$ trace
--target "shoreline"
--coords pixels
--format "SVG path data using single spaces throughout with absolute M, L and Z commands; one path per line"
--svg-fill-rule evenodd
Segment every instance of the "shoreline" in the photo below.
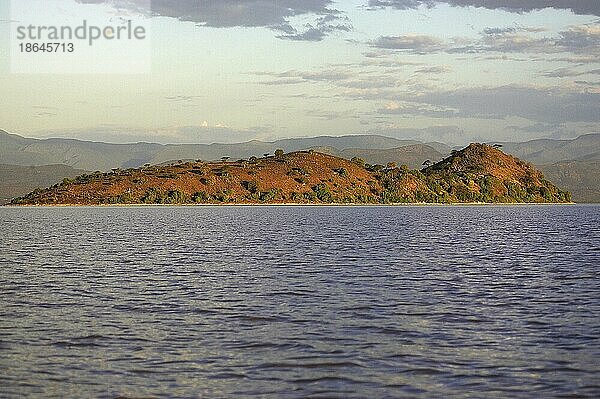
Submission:
M 141 207 L 145 208 L 160 207 L 370 207 L 441 207 L 474 206 L 486 207 L 493 206 L 549 206 L 600 205 L 596 203 L 578 203 L 574 202 L 564 203 L 492 203 L 471 202 L 467 203 L 400 203 L 378 204 L 340 203 L 225 203 L 221 204 L 217 203 L 195 204 L 29 204 L 17 205 L 7 204 L 0 206 L 6 208 L 63 208 L 67 207 L 80 208 L 86 207 L 95 208 L 126 208 Z

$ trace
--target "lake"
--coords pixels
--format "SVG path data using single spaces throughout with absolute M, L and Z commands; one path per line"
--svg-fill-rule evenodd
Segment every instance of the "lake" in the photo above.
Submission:
M 319 397 L 502 398 L 600 397 L 600 206 L 524 206 L 290 207 L 102 207 L 0 208 L 0 397 L 31 397 L 132 397 L 289 398 Z

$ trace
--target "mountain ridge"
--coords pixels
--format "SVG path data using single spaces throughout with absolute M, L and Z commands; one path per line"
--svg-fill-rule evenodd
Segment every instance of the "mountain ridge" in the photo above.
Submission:
M 348 148 L 359 148 L 386 149 L 401 147 L 407 145 L 422 144 L 414 140 L 401 140 L 384 136 L 373 135 L 319 136 L 318 137 L 285 139 L 268 142 L 255 140 L 239 143 L 185 144 L 168 144 L 146 143 L 117 144 L 82 140 L 53 138 L 43 139 L 28 138 L 5 132 L 0 138 L 0 164 L 29 165 L 65 164 L 80 169 L 106 171 L 118 167 L 124 168 L 141 166 L 147 163 L 155 164 L 182 159 L 217 160 L 224 156 L 235 158 L 246 158 L 252 156 L 259 156 L 265 153 L 271 153 L 280 148 L 287 152 L 299 151 L 320 145 L 328 145 L 340 150 Z
M 141 166 L 146 163 L 159 163 L 184 159 L 193 159 L 216 160 L 224 156 L 235 158 L 244 158 L 270 153 L 280 148 L 287 152 L 300 151 L 316 147 L 331 147 L 340 152 L 352 150 L 379 150 L 383 151 L 415 145 L 425 145 L 444 155 L 450 153 L 451 147 L 439 142 L 422 142 L 415 140 L 405 140 L 379 135 L 367 135 L 321 136 L 283 139 L 272 141 L 251 140 L 239 143 L 183 144 L 162 144 L 147 142 L 141 142 L 122 144 L 74 139 L 55 138 L 39 139 L 26 137 L 0 130 L 0 163 L 18 165 L 34 165 L 65 164 L 79 169 L 107 171 L 116 167 L 124 168 Z M 596 160 L 600 158 L 600 133 L 584 134 L 571 140 L 538 139 L 521 142 L 504 142 L 500 143 L 505 151 L 537 165 L 543 165 L 572 160 Z M 390 159 L 400 164 L 402 159 Z

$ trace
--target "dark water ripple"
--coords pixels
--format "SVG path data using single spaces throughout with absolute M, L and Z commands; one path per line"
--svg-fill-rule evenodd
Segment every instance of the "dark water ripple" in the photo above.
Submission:
M 281 398 L 358 397 L 498 397 L 600 397 L 600 206 L 518 206 L 462 207 L 267 207 L 55 208 L 0 209 L 0 397 L 266 397 Z

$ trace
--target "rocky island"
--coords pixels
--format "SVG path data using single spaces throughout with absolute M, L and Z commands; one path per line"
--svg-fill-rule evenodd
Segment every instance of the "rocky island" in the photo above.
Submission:
M 73 179 L 66 178 L 60 183 L 45 189 L 37 189 L 26 196 L 14 199 L 11 205 L 94 205 L 117 204 L 269 204 L 286 203 L 309 204 L 390 204 L 415 203 L 571 203 L 571 195 L 545 179 L 542 173 L 529 164 L 486 144 L 472 144 L 436 163 L 425 163 L 422 170 L 410 170 L 406 165 L 368 165 L 361 158 L 346 159 L 309 150 L 285 154 L 279 149 L 275 154 L 230 161 L 226 156 L 220 162 L 186 161 L 159 165 L 146 165 L 140 168 L 83 174 Z

